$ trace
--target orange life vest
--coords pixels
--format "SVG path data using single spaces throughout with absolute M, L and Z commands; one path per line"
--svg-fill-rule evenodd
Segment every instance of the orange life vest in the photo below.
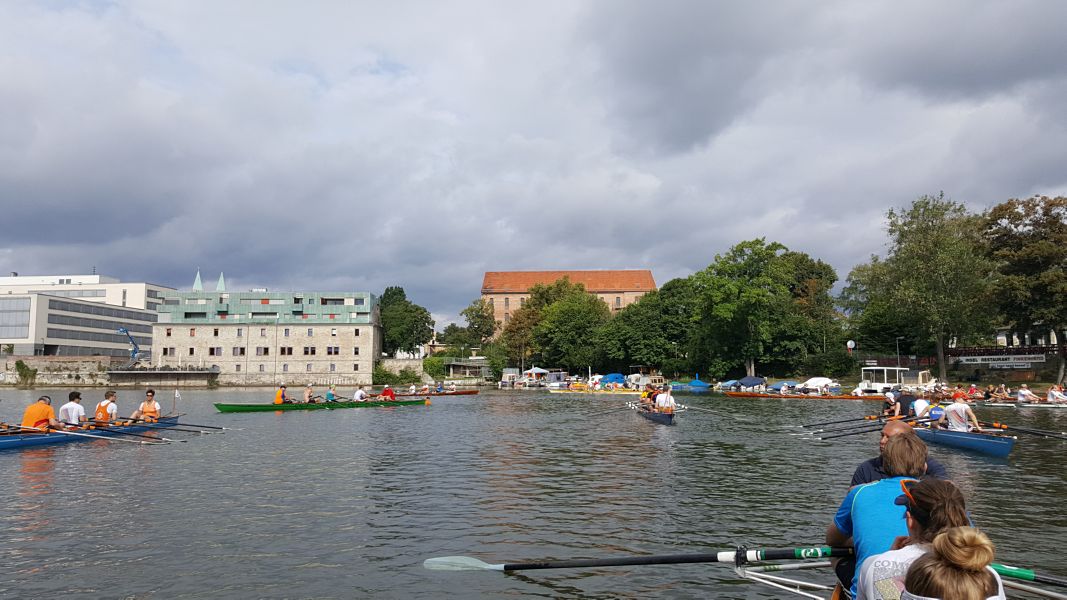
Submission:
M 143 401 L 140 406 L 139 411 L 144 419 L 149 422 L 154 422 L 158 420 L 159 416 L 159 406 L 157 402 L 153 401 Z
M 104 400 L 98 404 L 95 410 L 95 421 L 102 423 L 108 423 L 111 419 L 110 414 L 107 409 L 108 405 L 113 404 L 110 400 Z
M 276 392 L 276 393 L 274 401 L 274 404 L 283 404 L 284 402 L 284 391 L 280 389 Z

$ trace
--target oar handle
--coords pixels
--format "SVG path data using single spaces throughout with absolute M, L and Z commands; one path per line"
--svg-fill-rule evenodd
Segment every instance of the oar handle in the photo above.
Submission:
M 810 547 L 802 548 L 756 550 L 742 550 L 711 553 L 660 555 L 595 559 L 580 559 L 515 563 L 504 563 L 501 570 L 508 571 L 571 568 L 665 564 L 676 564 L 737 562 L 739 558 L 742 564 L 751 561 L 794 559 L 808 559 L 853 556 L 853 548 Z
M 1063 587 L 1067 587 L 1067 578 L 1064 578 L 1037 573 L 1033 570 L 1005 565 L 996 563 L 989 565 L 999 574 L 1004 577 L 1008 577 L 1021 580 L 1048 584 Z

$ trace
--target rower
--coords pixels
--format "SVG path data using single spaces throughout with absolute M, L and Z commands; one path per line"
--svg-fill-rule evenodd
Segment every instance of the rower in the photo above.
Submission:
M 408 392 L 409 394 L 414 395 L 417 391 L 417 386 L 413 383 L 409 386 Z
M 330 384 L 327 392 L 325 396 L 325 402 L 337 402 L 337 398 L 336 394 L 335 385 Z
M 146 398 L 132 414 L 130 418 L 132 420 L 142 419 L 148 422 L 154 422 L 158 421 L 161 411 L 161 407 L 155 399 L 155 391 L 149 388 L 146 392 Z
M 312 384 L 310 383 L 306 385 L 304 395 L 304 403 L 314 403 L 313 388 Z
M 117 419 L 118 410 L 116 404 L 117 394 L 114 390 L 110 390 L 105 393 L 104 400 L 97 405 L 94 414 L 94 420 L 98 423 L 105 425 L 113 420 Z
M 1017 395 L 1017 403 L 1039 403 L 1043 401 L 1030 390 L 1026 384 L 1022 384 L 1019 389 Z
M 849 485 L 851 487 L 884 479 L 888 477 L 883 465 L 886 448 L 889 439 L 899 434 L 912 431 L 912 427 L 903 421 L 896 420 L 885 423 L 879 442 L 879 456 L 868 460 L 861 464 L 855 471 Z M 926 474 L 939 479 L 948 479 L 948 475 L 944 466 L 938 461 L 928 455 Z
M 903 407 L 898 397 L 891 391 L 886 391 L 885 396 L 886 398 L 882 413 L 885 416 L 899 416 L 903 414 Z
M 656 411 L 670 414 L 668 413 L 673 413 L 676 405 L 673 397 L 670 393 L 672 387 L 668 385 L 664 389 L 664 391 L 656 396 Z
M 456 383 L 454 381 L 449 383 L 448 390 L 450 392 L 455 392 L 457 389 Z
M 430 387 L 428 383 L 424 383 L 421 389 L 420 388 L 420 393 L 430 393 Z
M 279 404 L 290 403 L 290 402 L 286 395 L 286 386 L 281 384 L 275 394 L 274 404 Z
M 395 392 L 391 388 L 389 384 L 385 384 L 383 389 L 380 395 L 383 400 L 390 401 L 395 401 L 396 399 Z
M 944 413 L 944 407 L 942 406 L 943 398 L 941 392 L 935 392 L 929 405 L 920 412 L 917 416 L 917 421 L 921 421 L 925 419 L 929 420 L 929 423 L 932 428 L 939 428 L 939 422 Z
M 975 415 L 967 403 L 967 400 L 962 396 L 954 399 L 952 404 L 944 408 L 944 413 L 939 420 L 939 424 L 944 425 L 951 431 L 965 432 L 970 431 L 968 424 L 968 419 L 973 426 L 973 430 L 981 432 L 981 428 Z
M 931 404 L 926 398 L 928 393 L 924 390 L 919 392 L 919 396 L 914 398 L 913 399 L 908 407 L 908 417 L 917 417 Z
M 69 425 L 80 425 L 86 421 L 86 414 L 84 408 L 80 404 L 81 397 L 80 392 L 73 391 L 68 394 L 68 402 L 61 407 L 59 413 L 59 421 L 64 424 Z
M 361 384 L 356 391 L 353 397 L 353 401 L 359 402 L 363 402 L 367 400 L 368 396 L 362 385 Z
M 27 407 L 24 412 L 23 418 L 21 423 L 22 427 L 38 429 L 48 428 L 61 429 L 61 424 L 55 417 L 55 413 L 51 406 L 51 398 L 46 395 L 42 395 L 37 401 Z
M 444 392 L 444 386 L 443 381 L 437 383 L 437 386 L 435 390 L 438 394 Z

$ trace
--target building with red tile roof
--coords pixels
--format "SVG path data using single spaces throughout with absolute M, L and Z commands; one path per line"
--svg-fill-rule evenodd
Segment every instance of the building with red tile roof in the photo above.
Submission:
M 511 313 L 521 307 L 529 297 L 529 289 L 536 284 L 550 284 L 565 277 L 572 283 L 582 283 L 587 291 L 597 296 L 607 304 L 613 312 L 619 311 L 647 293 L 657 288 L 650 270 L 580 270 L 576 271 L 517 271 L 485 272 L 480 296 L 492 304 L 495 319 L 501 326 L 509 321 Z

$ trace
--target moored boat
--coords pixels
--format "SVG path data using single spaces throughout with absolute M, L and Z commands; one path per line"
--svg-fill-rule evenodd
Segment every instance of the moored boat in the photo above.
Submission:
M 160 418 L 157 422 L 150 424 L 137 424 L 107 427 L 80 428 L 64 432 L 51 431 L 47 432 L 37 432 L 24 430 L 7 432 L 0 432 L 0 450 L 14 449 L 18 448 L 50 444 L 84 441 L 103 438 L 121 438 L 123 433 L 144 433 L 167 427 L 178 426 L 178 416 Z
M 404 400 L 388 401 L 372 400 L 360 402 L 333 402 L 266 404 L 237 404 L 217 403 L 213 404 L 219 412 L 226 413 L 249 412 L 293 411 L 306 410 L 326 410 L 350 408 L 430 405 L 429 400 L 424 398 L 419 400 Z
M 915 427 L 915 433 L 926 442 L 957 448 L 969 450 L 996 457 L 1007 457 L 1013 449 L 1017 438 L 1013 436 L 993 433 L 952 431 L 945 429 L 934 429 L 923 427 Z
M 641 391 L 637 390 L 621 388 L 614 390 L 594 390 L 586 388 L 587 389 L 548 389 L 548 392 L 552 394 L 570 394 L 593 395 L 639 395 Z

